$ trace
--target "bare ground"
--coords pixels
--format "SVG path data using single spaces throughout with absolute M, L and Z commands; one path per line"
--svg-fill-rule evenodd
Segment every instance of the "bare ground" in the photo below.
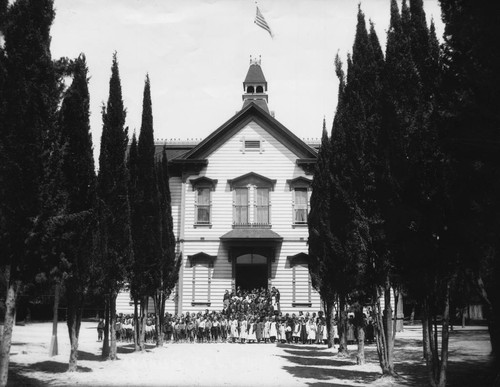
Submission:
M 395 351 L 396 369 L 400 376 L 397 380 L 381 378 L 375 345 L 366 345 L 366 365 L 356 366 L 356 346 L 349 346 L 350 358 L 338 358 L 333 350 L 321 345 L 255 344 L 167 344 L 161 349 L 149 344 L 146 353 L 134 353 L 132 344 L 118 343 L 118 361 L 101 361 L 101 343 L 96 342 L 96 323 L 84 322 L 81 329 L 78 373 L 66 373 L 69 356 L 69 341 L 65 323 L 59 323 L 59 355 L 51 358 L 48 353 L 52 327 L 50 323 L 34 323 L 30 325 L 15 327 L 11 353 L 11 361 L 8 386 L 61 386 L 72 385 L 113 386 L 159 385 L 182 386 L 376 386 L 427 386 L 426 368 L 422 356 L 421 327 L 417 326 L 405 327 L 405 331 L 398 334 Z M 495 374 L 491 364 L 489 336 L 485 327 L 467 327 L 455 329 L 450 339 L 449 387 L 490 386 Z

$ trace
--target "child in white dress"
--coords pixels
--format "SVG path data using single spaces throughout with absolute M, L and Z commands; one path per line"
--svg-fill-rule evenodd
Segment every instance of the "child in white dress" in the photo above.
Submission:
M 308 341 L 309 344 L 313 344 L 316 340 L 316 334 L 317 328 L 316 323 L 315 323 L 313 318 L 311 317 L 307 325 Z
M 268 317 L 265 323 L 264 328 L 264 339 L 265 343 L 268 343 L 270 339 L 270 335 L 271 323 L 270 318 Z

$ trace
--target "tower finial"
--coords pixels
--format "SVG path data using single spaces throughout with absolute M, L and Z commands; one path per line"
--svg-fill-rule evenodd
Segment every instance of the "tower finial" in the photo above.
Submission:
M 257 57 L 253 58 L 251 54 L 250 56 L 250 65 L 259 65 L 260 67 L 261 63 L 261 56 L 260 54 L 257 60 Z

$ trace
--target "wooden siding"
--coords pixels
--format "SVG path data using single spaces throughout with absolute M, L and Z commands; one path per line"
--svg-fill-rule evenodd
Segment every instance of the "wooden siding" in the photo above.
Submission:
M 116 307 L 117 314 L 121 313 L 125 315 L 134 313 L 134 308 L 133 301 L 131 300 L 129 291 L 125 289 L 122 289 L 117 296 Z M 174 294 L 166 301 L 165 311 L 169 313 L 174 313 L 175 309 Z M 148 301 L 148 306 L 147 313 L 154 313 L 154 302 L 151 297 Z
M 270 217 L 272 230 L 284 238 L 278 256 L 271 266 L 271 284 L 280 290 L 281 300 L 281 309 L 285 312 L 297 312 L 300 307 L 294 305 L 294 271 L 286 257 L 307 252 L 308 229 L 306 225 L 296 227 L 293 223 L 293 193 L 286 181 L 300 176 L 310 178 L 296 163 L 297 156 L 264 129 L 252 121 L 208 156 L 208 166 L 197 175 L 188 176 L 188 180 L 204 176 L 219 181 L 211 197 L 211 226 L 195 225 L 196 192 L 188 185 L 186 196 L 184 246 L 182 312 L 199 311 L 207 307 L 192 304 L 193 284 L 193 273 L 195 277 L 195 286 L 198 287 L 198 271 L 194 271 L 186 257 L 201 252 L 217 256 L 214 265 L 210 290 L 210 310 L 222 310 L 223 295 L 226 289 L 230 290 L 232 285 L 232 263 L 228 261 L 228 252 L 218 238 L 232 229 L 233 221 L 233 194 L 227 181 L 252 172 L 276 181 L 274 191 L 270 192 Z M 295 267 L 295 303 L 310 299 L 311 306 L 299 306 L 305 310 L 319 311 L 321 307 L 320 297 L 316 291 L 309 286 L 309 277 L 306 266 Z M 249 139 L 262 141 L 261 150 L 244 151 L 244 141 Z M 200 284 L 201 289 L 207 289 L 207 285 Z
M 173 220 L 174 234 L 177 240 L 179 236 L 181 222 L 181 207 L 182 185 L 182 181 L 180 177 L 170 177 L 169 181 L 169 185 L 171 197 L 172 218 Z
M 196 238 L 215 239 L 231 229 L 233 220 L 233 194 L 227 181 L 243 175 L 250 172 L 254 172 L 270 179 L 277 180 L 274 190 L 270 194 L 271 221 L 272 229 L 285 238 L 307 238 L 307 227 L 293 227 L 293 193 L 285 180 L 302 176 L 306 177 L 304 171 L 295 164 L 297 156 L 271 135 L 255 123 L 251 122 L 225 143 L 208 156 L 208 166 L 198 175 L 191 176 L 187 179 L 193 179 L 203 176 L 218 180 L 217 188 L 212 193 L 212 203 L 211 226 L 195 225 L 195 215 L 196 193 L 189 187 L 186 192 L 185 233 L 185 238 Z M 263 141 L 262 152 L 256 151 L 250 151 L 242 152 L 244 138 L 259 139 Z
M 119 293 L 117 297 L 116 304 L 116 310 L 117 314 L 123 313 L 124 315 L 129 314 L 133 314 L 134 312 L 134 308 L 133 303 L 132 303 L 130 298 L 130 294 L 128 290 L 123 289 Z

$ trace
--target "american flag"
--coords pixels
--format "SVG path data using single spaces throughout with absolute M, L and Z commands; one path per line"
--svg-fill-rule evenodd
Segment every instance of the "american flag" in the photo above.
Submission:
M 270 35 L 273 39 L 273 34 L 270 28 L 261 12 L 257 5 L 256 10 L 255 24 L 256 24 L 262 28 L 269 32 Z

